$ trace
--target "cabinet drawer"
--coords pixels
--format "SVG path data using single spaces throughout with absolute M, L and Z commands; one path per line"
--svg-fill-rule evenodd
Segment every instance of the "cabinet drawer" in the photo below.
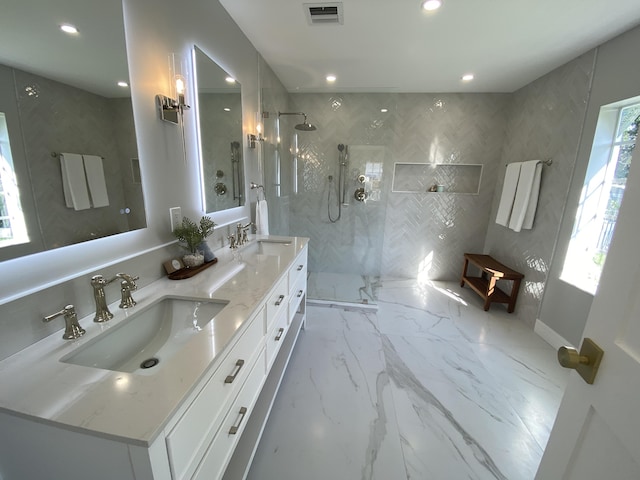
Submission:
M 289 289 L 293 289 L 294 285 L 296 285 L 300 278 L 306 278 L 307 274 L 307 260 L 306 247 L 298 256 L 295 261 L 293 266 L 289 269 L 288 275 Z
M 287 331 L 288 323 L 288 318 L 285 311 L 283 311 L 276 320 L 272 329 L 268 332 L 266 342 L 267 372 L 271 367 L 272 363 L 284 340 Z
M 240 338 L 176 425 L 167 436 L 166 441 L 173 480 L 188 478 L 204 449 L 215 433 L 227 411 L 228 406 L 249 374 L 258 354 L 262 351 L 263 321 L 264 310 L 251 320 L 252 321 Z
M 279 282 L 266 302 L 267 322 L 265 331 L 269 331 L 275 319 L 280 312 L 287 309 L 289 298 L 287 284 L 287 278 L 285 277 Z
M 220 429 L 208 448 L 194 475 L 191 480 L 211 480 L 220 478 L 224 472 L 235 447 L 243 431 L 261 388 L 265 374 L 263 362 L 259 360 L 256 363 L 247 380 L 224 420 Z
M 288 317 L 289 322 L 292 319 L 296 312 L 300 303 L 303 299 L 306 292 L 307 285 L 307 281 L 306 276 L 299 278 L 297 283 L 293 287 L 291 291 L 290 297 Z

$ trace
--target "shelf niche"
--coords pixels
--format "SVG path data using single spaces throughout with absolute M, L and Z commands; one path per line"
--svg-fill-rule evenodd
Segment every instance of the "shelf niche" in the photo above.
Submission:
M 394 163 L 394 173 L 392 187 L 392 192 L 397 193 L 446 193 L 478 195 L 480 189 L 483 166 L 482 164 L 427 163 L 398 163 Z M 443 185 L 443 192 L 431 192 L 430 188 L 434 185 Z

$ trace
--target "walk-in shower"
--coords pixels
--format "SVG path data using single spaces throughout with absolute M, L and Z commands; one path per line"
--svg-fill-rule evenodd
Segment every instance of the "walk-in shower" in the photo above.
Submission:
M 269 206 L 270 234 L 310 237 L 307 300 L 310 304 L 340 304 L 354 308 L 377 309 L 377 294 L 381 258 L 382 234 L 385 216 L 380 211 L 384 204 L 378 201 L 360 203 L 353 198 L 357 172 L 370 177 L 367 164 L 381 165 L 378 152 L 369 146 L 353 145 L 334 137 L 333 128 L 319 128 L 332 125 L 316 109 L 317 105 L 297 105 L 289 110 L 279 109 L 275 100 L 263 105 L 264 133 L 263 151 L 265 192 Z M 319 126 L 313 127 L 317 114 Z M 317 112 L 308 116 L 307 111 Z
M 338 212 L 336 217 L 332 216 L 331 208 L 332 206 L 331 195 L 332 191 L 336 190 L 333 183 L 333 175 L 328 175 L 329 185 L 327 203 L 327 209 L 328 217 L 331 223 L 335 223 L 341 218 L 342 212 L 342 206 L 347 206 L 346 197 L 346 173 L 348 158 L 348 145 L 338 144 L 338 152 L 339 166 L 337 192 L 337 208 Z
M 285 115 L 290 115 L 303 116 L 304 118 L 303 123 L 295 125 L 294 128 L 301 131 L 315 131 L 317 127 L 307 122 L 307 115 L 303 112 L 278 112 L 278 117 Z

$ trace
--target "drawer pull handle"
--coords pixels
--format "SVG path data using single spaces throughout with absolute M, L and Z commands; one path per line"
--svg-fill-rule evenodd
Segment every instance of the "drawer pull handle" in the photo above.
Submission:
M 279 295 L 278 299 L 275 303 L 275 307 L 276 306 L 282 305 L 281 304 L 285 297 L 284 295 Z
M 297 295 L 298 298 L 302 296 L 303 294 L 303 290 L 299 290 L 299 291 Z
M 233 383 L 239 373 L 241 369 L 244 364 L 244 360 L 240 359 L 236 362 L 235 366 L 238 369 L 235 372 L 230 375 L 226 376 L 225 383 L 228 384 Z
M 281 338 L 284 332 L 284 328 L 280 328 L 279 327 L 277 336 L 275 337 L 275 341 L 279 341 Z
M 297 267 L 297 271 L 301 271 L 304 267 L 304 265 L 300 265 Z
M 247 412 L 247 408 L 245 407 L 241 407 L 239 411 L 240 418 L 237 424 L 232 426 L 229 431 L 229 434 L 233 435 L 237 434 L 238 431 Z

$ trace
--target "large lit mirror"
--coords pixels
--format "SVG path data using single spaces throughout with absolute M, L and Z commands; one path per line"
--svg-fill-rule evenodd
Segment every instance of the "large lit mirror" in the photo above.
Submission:
M 121 1 L 85 0 L 21 0 L 4 9 L 0 21 L 0 261 L 146 227 L 146 219 L 130 95 Z M 78 32 L 64 32 L 61 25 L 74 25 Z
M 197 91 L 197 106 L 199 131 L 202 191 L 204 208 L 207 213 L 215 212 L 245 205 L 243 163 L 241 87 L 239 83 L 196 46 L 194 51 Z

